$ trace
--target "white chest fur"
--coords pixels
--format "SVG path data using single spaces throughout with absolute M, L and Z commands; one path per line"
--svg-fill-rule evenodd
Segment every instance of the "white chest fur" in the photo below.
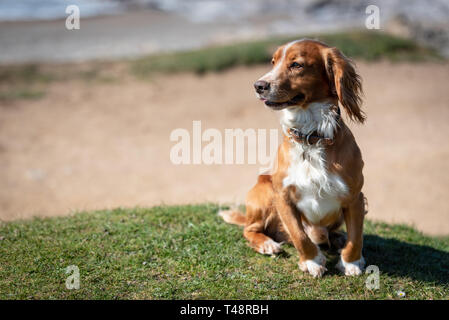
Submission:
M 325 161 L 322 156 L 324 152 L 321 147 L 308 147 L 307 151 L 300 145 L 296 145 L 291 151 L 291 163 L 288 169 L 287 174 L 283 181 L 284 188 L 291 185 L 296 186 L 300 199 L 296 205 L 300 211 L 304 214 L 310 223 L 317 224 L 329 214 L 336 212 L 340 209 L 341 204 L 339 198 L 347 193 L 347 187 L 339 176 L 327 173 Z M 303 156 L 304 151 L 307 155 Z
M 294 145 L 290 150 L 290 155 L 291 161 L 286 176 L 283 181 L 283 186 L 286 187 L 291 185 L 295 186 L 301 198 L 296 205 L 300 211 L 304 214 L 309 222 L 317 224 L 329 214 L 331 214 L 339 210 L 341 205 L 339 198 L 343 196 L 348 192 L 348 188 L 340 177 L 327 171 L 324 147 L 318 145 L 306 146 L 295 142 Z M 335 119 L 335 115 L 330 112 L 330 104 L 310 104 L 307 109 L 293 110 L 285 110 L 281 123 L 284 129 L 288 127 L 295 127 L 300 129 L 302 133 L 307 134 L 315 130 L 320 134 L 327 137 L 332 138 L 337 127 L 337 123 Z

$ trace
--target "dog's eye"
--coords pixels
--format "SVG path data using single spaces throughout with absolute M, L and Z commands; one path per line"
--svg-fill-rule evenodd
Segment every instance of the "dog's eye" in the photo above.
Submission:
M 289 67 L 290 68 L 296 68 L 298 69 L 303 67 L 304 65 L 297 62 L 293 62 Z

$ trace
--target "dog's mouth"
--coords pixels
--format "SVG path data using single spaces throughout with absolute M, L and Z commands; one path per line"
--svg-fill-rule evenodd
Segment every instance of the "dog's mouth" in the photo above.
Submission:
M 302 102 L 305 98 L 304 94 L 300 93 L 299 94 L 295 96 L 291 99 L 287 101 L 281 102 L 277 102 L 271 101 L 265 98 L 261 97 L 260 98 L 265 104 L 268 107 L 275 110 L 280 110 L 288 107 L 297 105 Z

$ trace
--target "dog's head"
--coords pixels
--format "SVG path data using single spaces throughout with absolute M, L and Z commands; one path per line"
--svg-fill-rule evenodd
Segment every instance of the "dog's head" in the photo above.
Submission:
M 272 70 L 260 78 L 254 85 L 257 95 L 270 109 L 279 110 L 290 107 L 299 107 L 306 108 L 309 103 L 333 99 L 337 99 L 347 112 L 350 118 L 361 123 L 366 119 L 361 108 L 361 97 L 362 89 L 360 76 L 356 72 L 352 61 L 346 57 L 336 48 L 332 48 L 318 41 L 310 40 L 297 40 L 279 47 L 273 55 L 272 62 L 273 66 Z

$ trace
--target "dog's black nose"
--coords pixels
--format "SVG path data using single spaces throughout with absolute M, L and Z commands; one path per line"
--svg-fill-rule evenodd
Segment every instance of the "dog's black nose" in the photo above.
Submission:
M 257 93 L 263 93 L 263 92 L 268 90 L 270 86 L 270 83 L 266 81 L 262 80 L 261 80 L 254 82 L 254 86 Z

